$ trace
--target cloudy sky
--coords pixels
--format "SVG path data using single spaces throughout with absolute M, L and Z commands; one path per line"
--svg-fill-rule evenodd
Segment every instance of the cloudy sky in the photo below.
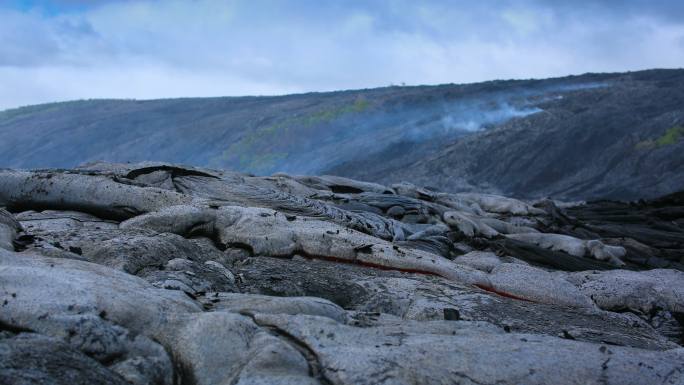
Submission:
M 186 96 L 259 95 L 410 84 L 460 83 L 496 79 L 549 77 L 580 73 L 684 67 L 684 0 L 554 1 L 531 0 L 431 1 L 407 0 L 280 0 L 161 0 L 1 0 L 0 13 L 0 109 L 45 102 L 89 98 L 153 98 Z

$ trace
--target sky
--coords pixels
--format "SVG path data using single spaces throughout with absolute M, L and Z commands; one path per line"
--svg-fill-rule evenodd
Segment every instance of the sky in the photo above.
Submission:
M 0 110 L 25 105 L 66 100 L 100 98 L 138 99 L 209 96 L 266 95 L 386 86 L 474 82 L 497 79 L 543 78 L 590 72 L 611 72 L 658 68 L 679 68 L 684 66 L 684 1 L 642 0 L 599 1 L 486 0 L 474 1 L 442 0 L 280 0 L 140 0 L 0 0 Z

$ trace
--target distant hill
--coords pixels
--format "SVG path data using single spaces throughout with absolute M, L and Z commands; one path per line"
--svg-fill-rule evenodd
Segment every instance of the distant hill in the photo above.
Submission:
M 624 74 L 604 82 L 603 86 L 576 90 L 554 97 L 544 97 L 534 104 L 541 112 L 514 119 L 445 145 L 435 151 L 415 154 L 403 144 L 394 147 L 406 150 L 399 158 L 407 161 L 384 161 L 395 157 L 375 154 L 334 167 L 326 172 L 386 183 L 408 180 L 450 191 L 470 191 L 483 190 L 521 197 L 534 198 L 549 196 L 562 199 L 590 199 L 609 198 L 630 200 L 655 197 L 682 189 L 684 185 L 684 70 L 665 71 L 661 70 Z M 389 147 L 385 152 L 390 154 L 398 151 Z
M 91 100 L 37 105 L 0 112 L 0 167 L 28 168 L 43 167 L 72 167 L 88 161 L 139 161 L 148 159 L 226 168 L 260 175 L 281 171 L 300 174 L 329 173 L 388 183 L 410 180 L 452 191 L 478 189 L 525 197 L 549 195 L 573 199 L 608 197 L 632 199 L 660 195 L 684 188 L 684 70 L 655 70 L 622 74 L 591 74 L 543 80 L 494 81 L 474 84 L 384 88 L 268 97 L 233 97 L 148 100 Z

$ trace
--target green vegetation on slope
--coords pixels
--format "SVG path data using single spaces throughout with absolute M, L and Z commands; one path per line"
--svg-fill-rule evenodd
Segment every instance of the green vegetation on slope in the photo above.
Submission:
M 664 135 L 657 139 L 656 138 L 655 144 L 658 146 L 663 146 L 667 145 L 674 144 L 682 137 L 684 136 L 684 127 L 678 126 L 669 128 Z
M 258 127 L 239 140 L 231 144 L 221 155 L 221 160 L 228 163 L 232 160 L 238 159 L 240 169 L 257 173 L 267 172 L 288 156 L 288 134 L 294 130 L 301 130 L 300 135 L 307 130 L 329 123 L 348 115 L 365 112 L 370 107 L 370 103 L 363 97 L 357 97 L 353 102 L 313 111 L 307 114 L 291 116 L 267 125 Z
M 658 138 L 654 139 L 648 139 L 637 143 L 636 148 L 639 149 L 651 149 L 658 148 L 674 144 L 678 142 L 682 138 L 684 138 L 684 127 L 680 126 L 673 126 L 666 131 L 663 135 Z

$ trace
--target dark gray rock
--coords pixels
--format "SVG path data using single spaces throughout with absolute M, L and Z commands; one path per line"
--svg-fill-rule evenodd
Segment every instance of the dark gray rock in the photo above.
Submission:
M 13 243 L 16 237 L 18 232 L 22 230 L 20 225 L 11 214 L 2 208 L 0 208 L 0 248 L 7 250 L 14 250 L 14 246 Z
M 8 385 L 91 385 L 120 385 L 129 384 L 126 380 L 93 359 L 74 349 L 57 339 L 30 333 L 22 333 L 16 336 L 0 338 L 0 383 Z

